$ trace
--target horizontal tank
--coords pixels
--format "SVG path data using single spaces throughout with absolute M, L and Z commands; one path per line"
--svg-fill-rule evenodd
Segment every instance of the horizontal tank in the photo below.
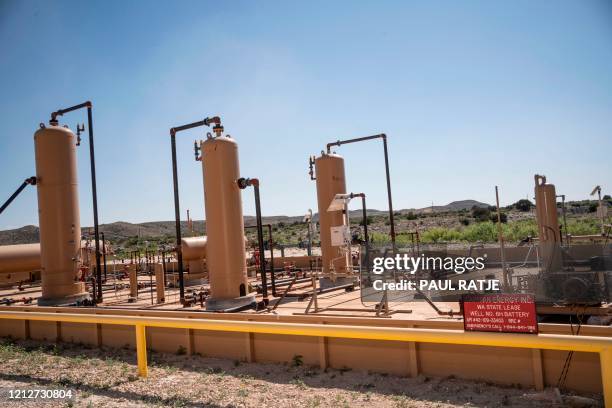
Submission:
M 201 236 L 199 237 L 185 237 L 181 239 L 181 247 L 183 260 L 188 261 L 205 259 L 206 257 L 207 236 Z
M 37 271 L 41 269 L 40 244 L 36 243 L 32 244 L 26 244 L 14 245 L 0 246 L 0 274 Z

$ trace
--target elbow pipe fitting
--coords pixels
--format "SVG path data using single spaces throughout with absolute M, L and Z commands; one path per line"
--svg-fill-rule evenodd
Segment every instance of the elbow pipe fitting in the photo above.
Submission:
M 223 128 L 221 125 L 221 118 L 218 116 L 214 116 L 212 117 L 208 117 L 200 121 L 180 126 L 170 128 L 170 136 L 174 136 L 180 131 L 191 129 L 196 127 L 205 126 L 209 127 L 211 124 L 215 124 L 215 128 L 223 130 Z
M 236 181 L 239 188 L 241 189 L 245 189 L 250 186 L 259 186 L 259 180 L 256 178 L 245 178 L 241 177 Z
M 208 126 L 211 124 L 221 125 L 221 120 L 219 116 L 214 116 L 205 119 L 206 125 Z
M 60 109 L 56 111 L 51 113 L 51 118 L 49 122 L 49 123 L 53 125 L 57 125 L 58 121 L 57 120 L 57 116 L 62 116 L 66 113 L 83 108 L 86 108 L 91 109 L 93 105 L 91 101 L 86 101 L 86 102 L 64 109 Z

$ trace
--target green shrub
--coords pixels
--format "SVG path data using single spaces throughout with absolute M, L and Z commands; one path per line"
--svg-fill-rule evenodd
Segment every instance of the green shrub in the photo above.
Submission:
M 510 223 L 503 226 L 504 240 L 511 242 L 516 242 L 521 240 L 529 236 L 534 237 L 538 235 L 538 231 L 536 221 L 530 219 L 526 220 L 515 221 Z
M 600 223 L 599 220 L 593 219 L 580 219 L 576 220 L 568 221 L 567 227 L 568 233 L 572 235 L 586 235 L 599 234 L 601 231 Z
M 461 232 L 455 229 L 450 229 L 439 227 L 435 227 L 425 231 L 421 235 L 421 241 L 425 243 L 455 242 L 461 240 L 462 236 Z
M 472 215 L 474 219 L 478 222 L 484 222 L 489 220 L 490 216 L 490 210 L 487 208 L 482 208 L 474 206 L 472 209 Z
M 493 242 L 497 241 L 497 228 L 491 221 L 486 221 L 475 224 L 470 225 L 463 230 L 462 237 L 464 241 L 471 242 Z
M 491 213 L 490 216 L 490 221 L 494 222 L 492 223 L 497 223 L 498 219 L 497 213 Z M 501 213 L 500 216 L 501 223 L 507 223 L 507 216 L 505 213 Z

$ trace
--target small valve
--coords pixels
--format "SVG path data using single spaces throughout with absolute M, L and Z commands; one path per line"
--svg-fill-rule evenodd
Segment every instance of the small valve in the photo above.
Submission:
M 199 146 L 197 141 L 194 141 L 194 151 L 195 161 L 200 161 L 202 160 L 201 151 L 201 146 Z
M 216 136 L 217 137 L 218 137 L 222 136 L 223 130 L 224 132 L 224 127 L 219 123 L 218 122 L 212 129 Z
M 79 125 L 78 122 L 76 127 L 77 131 L 77 141 L 76 146 L 80 146 L 81 139 L 80 134 L 85 131 L 84 124 Z
M 316 178 L 314 174 L 315 156 L 310 156 L 309 159 L 309 175 L 311 180 L 316 180 Z

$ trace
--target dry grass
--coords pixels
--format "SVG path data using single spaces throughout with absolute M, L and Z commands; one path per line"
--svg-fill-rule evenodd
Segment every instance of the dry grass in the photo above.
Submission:
M 540 407 L 551 406 L 552 401 L 544 394 L 517 388 L 505 388 L 482 383 L 463 381 L 452 378 L 438 379 L 421 376 L 413 379 L 347 370 L 322 370 L 301 365 L 299 357 L 290 364 L 253 364 L 195 356 L 173 355 L 150 353 L 150 378 L 138 379 L 136 372 L 134 350 L 93 349 L 86 346 L 65 344 L 47 345 L 38 342 L 5 340 L 0 343 L 0 388 L 69 388 L 75 390 L 76 398 L 73 402 L 51 401 L 43 406 L 116 407 L 159 406 L 188 407 L 451 407 L 463 406 L 486 407 L 512 406 L 517 407 Z M 15 406 L 42 406 L 39 402 L 31 402 Z M 0 402 L 0 406 L 10 406 L 6 400 Z

